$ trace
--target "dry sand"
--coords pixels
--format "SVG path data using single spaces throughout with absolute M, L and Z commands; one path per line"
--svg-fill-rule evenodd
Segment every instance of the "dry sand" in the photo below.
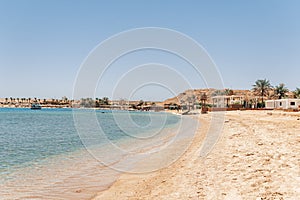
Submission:
M 300 199 L 300 113 L 286 113 L 278 111 L 235 111 L 226 113 L 225 121 L 222 134 L 217 144 L 207 157 L 203 158 L 199 158 L 200 146 L 209 127 L 211 118 L 211 114 L 199 116 L 202 126 L 198 131 L 190 147 L 183 156 L 170 166 L 153 173 L 133 175 L 135 174 L 123 174 L 118 181 L 113 184 L 109 189 L 98 194 L 95 198 L 96 200 L 109 199 L 221 199 L 295 199 Z

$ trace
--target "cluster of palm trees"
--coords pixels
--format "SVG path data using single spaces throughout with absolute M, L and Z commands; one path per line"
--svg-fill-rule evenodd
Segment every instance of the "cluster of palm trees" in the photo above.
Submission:
M 80 101 L 80 106 L 83 107 L 88 108 L 99 107 L 105 105 L 109 105 L 109 98 L 107 97 L 103 97 L 102 99 L 100 98 L 95 98 L 95 100 L 91 98 L 82 98 Z
M 9 98 L 5 98 L 5 103 L 7 104 L 20 103 L 24 104 L 22 103 L 30 103 L 32 99 L 30 98 L 15 98 L 11 97 Z
M 271 85 L 269 80 L 265 79 L 258 79 L 253 86 L 253 89 L 254 93 L 255 93 L 261 97 L 261 101 L 263 105 L 264 103 L 264 97 L 271 97 L 279 99 L 285 98 L 288 92 L 290 92 L 288 88 L 286 87 L 284 83 L 280 83 L 280 84 L 274 87 Z M 300 98 L 300 88 L 296 88 L 293 92 L 295 98 Z M 271 95 L 271 90 L 274 93 L 272 94 Z M 272 95 L 274 96 L 271 96 Z
M 212 95 L 213 96 L 225 96 L 223 95 L 229 96 L 234 94 L 234 91 L 232 89 L 228 89 L 228 88 L 224 90 L 215 90 Z
M 64 97 L 61 99 L 47 99 L 49 100 L 44 99 L 40 99 L 35 97 L 36 98 L 15 98 L 11 97 L 9 98 L 5 98 L 5 100 L 2 104 L 8 105 L 12 105 L 22 107 L 24 106 L 27 107 L 32 103 L 37 103 L 45 105 L 47 104 L 52 105 L 62 105 L 66 106 L 67 105 L 71 105 L 74 100 L 69 100 L 65 97 Z

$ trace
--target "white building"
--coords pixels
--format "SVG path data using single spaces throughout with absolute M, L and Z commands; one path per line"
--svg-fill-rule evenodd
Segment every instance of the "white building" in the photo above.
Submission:
M 230 105 L 238 104 L 239 105 L 243 105 L 244 101 L 244 96 L 237 95 L 233 95 L 227 96 L 223 95 L 225 96 L 216 96 L 212 97 L 212 101 L 214 106 L 218 108 L 230 107 Z
M 300 109 L 300 99 L 280 99 L 276 100 L 268 100 L 264 103 L 266 103 L 266 108 L 269 109 Z

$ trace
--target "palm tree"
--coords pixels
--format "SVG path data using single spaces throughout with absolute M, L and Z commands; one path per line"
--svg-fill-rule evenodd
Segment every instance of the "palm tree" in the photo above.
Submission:
M 225 89 L 224 93 L 226 94 L 224 95 L 230 96 L 234 94 L 233 90 L 231 89 Z
M 297 89 L 293 92 L 295 97 L 296 98 L 300 98 L 300 88 L 295 88 Z
M 140 107 L 144 105 L 146 103 L 142 100 L 141 99 L 137 105 L 137 106 L 141 106 Z
M 257 80 L 253 86 L 253 88 L 254 92 L 261 96 L 262 105 L 263 103 L 264 105 L 264 99 L 263 101 L 264 96 L 268 95 L 269 90 L 273 87 L 271 85 L 269 81 L 270 80 L 264 79 L 260 79 L 262 80 Z
M 213 96 L 221 96 L 226 95 L 224 90 L 215 90 L 212 95 Z
M 226 96 L 230 96 L 235 94 L 234 93 L 232 89 L 225 89 L 224 93 Z M 226 97 L 227 98 L 223 97 L 226 99 L 226 105 L 229 109 L 230 98 Z
M 103 102 L 105 105 L 109 105 L 109 98 L 107 97 L 103 97 Z
M 278 99 L 281 99 L 285 97 L 287 92 L 289 92 L 289 91 L 285 86 L 285 84 L 281 83 L 279 85 L 275 87 L 275 93 L 278 97 Z

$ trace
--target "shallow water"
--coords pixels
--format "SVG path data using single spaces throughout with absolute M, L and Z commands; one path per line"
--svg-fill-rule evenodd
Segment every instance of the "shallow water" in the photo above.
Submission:
M 131 171 L 137 162 L 142 159 L 151 151 L 160 151 L 168 141 L 172 139 L 180 124 L 180 117 L 165 113 L 131 112 L 119 111 L 115 112 L 95 110 L 75 110 L 74 117 L 71 109 L 44 109 L 40 110 L 20 109 L 0 109 L 0 199 L 89 199 L 98 191 L 104 190 L 116 180 L 121 171 Z M 96 117 L 95 123 L 93 123 L 92 115 Z M 101 126 L 102 133 L 98 133 Z

